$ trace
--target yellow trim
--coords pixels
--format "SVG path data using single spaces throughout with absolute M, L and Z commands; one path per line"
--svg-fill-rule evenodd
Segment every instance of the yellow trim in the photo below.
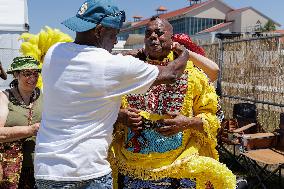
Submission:
M 215 148 L 217 144 L 216 135 L 220 124 L 216 116 L 217 106 L 217 96 L 214 90 L 213 86 L 208 85 L 208 80 L 204 74 L 193 67 L 193 63 L 189 61 L 185 70 L 188 74 L 188 86 L 181 111 L 182 114 L 188 117 L 196 116 L 201 118 L 203 122 L 204 133 L 191 129 L 183 131 L 182 145 L 178 148 L 164 153 L 154 153 L 146 154 L 134 153 L 124 148 L 125 137 L 128 131 L 127 127 L 123 125 L 119 125 L 117 131 L 114 135 L 114 139 L 110 151 L 109 160 L 112 166 L 114 179 L 116 181 L 118 171 L 123 174 L 136 178 L 147 180 L 156 180 L 167 177 L 178 178 L 196 178 L 197 188 L 204 188 L 205 184 L 208 180 L 213 184 L 215 189 L 222 189 L 226 188 L 231 189 L 235 188 L 236 182 L 235 177 L 231 171 L 224 165 L 218 162 L 218 154 Z M 140 115 L 149 120 L 154 121 L 165 118 L 165 115 L 151 114 L 145 111 L 141 111 Z M 122 106 L 125 109 L 128 105 L 127 100 L 124 96 Z M 195 96 L 199 96 L 203 100 L 195 101 Z M 117 182 L 114 182 L 114 188 L 117 188 Z
M 160 63 L 161 62 L 168 62 L 172 60 L 174 60 L 174 53 L 175 52 L 171 51 L 166 58 L 162 59 L 164 60 L 162 61 L 151 60 L 148 56 L 146 59 L 146 62 L 153 61 L 155 61 L 152 63 L 156 64 L 154 62 Z

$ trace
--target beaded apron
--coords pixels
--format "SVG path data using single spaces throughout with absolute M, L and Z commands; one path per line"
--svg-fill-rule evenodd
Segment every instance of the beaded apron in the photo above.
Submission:
M 149 112 L 153 114 L 158 114 L 163 115 L 169 112 L 179 112 L 183 104 L 183 100 L 187 90 L 187 82 L 188 74 L 186 73 L 181 76 L 174 84 L 162 84 L 155 86 L 151 87 L 144 95 L 131 95 L 127 96 L 127 100 L 130 107 Z M 160 134 L 154 130 L 154 128 L 164 126 L 158 122 L 154 122 L 144 119 L 143 120 L 143 124 L 142 126 L 147 129 L 140 131 L 134 132 L 130 129 L 128 130 L 128 134 L 126 143 L 127 149 L 133 152 L 146 154 L 147 153 L 156 152 L 163 153 L 177 148 L 181 146 L 183 136 L 181 132 L 177 134 L 170 137 L 166 137 Z

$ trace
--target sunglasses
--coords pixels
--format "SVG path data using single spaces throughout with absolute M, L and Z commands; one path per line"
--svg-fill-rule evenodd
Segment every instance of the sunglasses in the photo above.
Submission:
M 37 77 L 38 77 L 38 76 L 40 72 L 41 71 L 21 71 L 20 73 L 25 77 L 27 78 L 32 76 Z

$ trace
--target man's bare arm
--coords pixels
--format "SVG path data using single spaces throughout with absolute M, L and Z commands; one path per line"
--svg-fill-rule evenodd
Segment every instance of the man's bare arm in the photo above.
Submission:
M 210 81 L 213 82 L 218 78 L 219 68 L 217 64 L 213 61 L 201 55 L 191 51 L 189 51 L 190 59 L 191 60 L 193 61 L 194 65 L 203 70 L 205 74 L 209 77 Z

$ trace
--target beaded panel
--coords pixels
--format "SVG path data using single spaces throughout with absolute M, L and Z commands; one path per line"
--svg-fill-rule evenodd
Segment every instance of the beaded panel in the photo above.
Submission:
M 179 112 L 182 107 L 185 95 L 187 91 L 188 73 L 184 73 L 174 84 L 162 84 L 155 86 L 151 87 L 144 95 L 138 95 L 136 94 L 127 96 L 128 103 L 131 108 L 134 108 L 149 112 L 149 113 L 162 115 L 168 112 Z M 143 118 L 143 127 L 146 128 L 142 131 L 136 131 L 128 130 L 128 134 L 126 142 L 126 148 L 130 151 L 137 153 L 147 154 L 153 152 L 164 153 L 164 152 L 176 149 L 182 145 L 182 132 L 179 133 L 170 137 L 166 137 L 162 135 L 154 130 L 157 127 L 163 126 L 163 124 L 158 122 L 152 122 Z

